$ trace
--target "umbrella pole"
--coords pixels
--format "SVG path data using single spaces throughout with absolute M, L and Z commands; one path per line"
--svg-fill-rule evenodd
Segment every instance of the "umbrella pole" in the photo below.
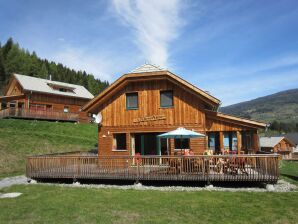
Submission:
M 180 144 L 181 154 L 182 156 L 182 135 L 180 138 Z

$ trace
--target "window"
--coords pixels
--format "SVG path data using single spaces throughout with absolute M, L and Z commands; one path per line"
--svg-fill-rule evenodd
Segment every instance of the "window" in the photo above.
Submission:
M 46 105 L 46 110 L 48 111 L 52 110 L 52 105 Z
M 215 133 L 208 133 L 208 146 L 209 150 L 215 150 L 216 148 Z
M 124 133 L 120 133 L 118 134 L 114 134 L 113 150 L 126 150 L 126 134 Z
M 1 107 L 2 109 L 6 109 L 7 107 L 7 103 L 5 102 L 1 102 Z
M 43 104 L 30 104 L 30 108 L 29 106 L 30 110 L 35 111 L 44 111 L 45 109 L 45 105 Z
M 172 90 L 169 90 L 165 91 L 160 91 L 160 107 L 173 107 L 173 92 Z
M 238 150 L 238 141 L 236 132 L 233 132 L 232 135 L 232 150 L 234 151 Z
M 59 91 L 62 92 L 67 92 L 67 89 L 63 88 L 59 88 Z
M 189 149 L 190 147 L 190 145 L 189 138 L 183 138 L 181 139 L 175 139 L 174 144 L 175 142 L 175 149 Z
M 136 92 L 132 93 L 127 93 L 126 96 L 126 108 L 129 109 L 138 109 L 138 93 Z
M 15 108 L 16 106 L 16 101 L 12 101 L 11 103 L 10 101 L 9 107 L 11 108 Z
M 64 106 L 64 113 L 68 113 L 69 111 L 69 107 L 68 106 Z
M 51 83 L 46 84 L 51 87 L 53 90 L 61 92 L 65 92 L 74 93 L 74 89 L 75 90 L 73 87 L 65 86 L 58 85 Z

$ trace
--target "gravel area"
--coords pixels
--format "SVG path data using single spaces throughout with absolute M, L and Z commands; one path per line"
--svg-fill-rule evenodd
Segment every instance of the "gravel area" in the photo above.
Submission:
M 145 190 L 168 191 L 217 191 L 240 192 L 286 192 L 297 191 L 297 186 L 287 182 L 283 180 L 279 180 L 276 185 L 267 184 L 264 188 L 250 187 L 244 188 L 246 187 L 239 187 L 235 188 L 231 187 L 219 187 L 211 185 L 204 187 L 197 187 L 175 186 L 146 186 L 141 184 L 129 185 L 116 185 L 94 184 L 81 184 L 78 182 L 71 184 L 44 183 L 37 183 L 33 180 L 29 183 L 27 177 L 23 176 L 17 176 L 13 177 L 10 177 L 0 180 L 0 189 L 5 187 L 9 187 L 13 185 L 19 184 L 33 184 L 48 185 L 52 185 L 66 187 L 73 187 L 90 188 L 107 189 L 136 190 Z
M 197 191 L 216 191 L 239 192 L 289 192 L 298 190 L 296 186 L 287 182 L 283 180 L 279 180 L 277 184 L 273 185 L 266 185 L 265 188 L 249 187 L 246 188 L 218 187 L 211 185 L 204 187 L 196 187 L 174 186 L 146 186 L 141 184 L 129 185 L 115 185 L 93 184 L 81 184 L 78 182 L 71 184 L 50 184 L 48 183 L 44 185 L 53 185 L 65 187 L 73 187 L 86 188 L 109 189 L 132 190 L 139 190 L 168 191 L 190 191 L 188 192 Z
M 0 180 L 0 189 L 2 188 L 9 187 L 13 185 L 23 184 L 27 184 L 27 177 L 23 175 L 21 176 L 8 177 Z

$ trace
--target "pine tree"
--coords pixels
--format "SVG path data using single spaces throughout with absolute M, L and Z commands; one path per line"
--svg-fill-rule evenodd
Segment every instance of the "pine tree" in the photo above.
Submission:
M 9 38 L 6 43 L 1 49 L 0 45 L 0 92 L 3 87 L 5 82 L 9 79 L 12 73 L 17 73 L 25 75 L 43 78 L 48 78 L 49 74 L 52 76 L 52 80 L 82 85 L 95 95 L 101 92 L 105 88 L 110 84 L 106 81 L 103 82 L 99 79 L 95 79 L 92 74 L 88 74 L 84 71 L 77 71 L 70 69 L 66 67 L 60 63 L 50 62 L 46 60 L 42 60 L 38 57 L 34 51 L 31 53 L 27 50 L 21 49 L 17 43 L 14 43 L 12 38 Z
M 15 73 L 21 73 L 22 67 L 22 56 L 21 56 L 19 47 L 16 43 L 16 45 L 13 45 L 11 49 L 9 51 L 6 57 L 5 63 L 6 73 L 10 75 L 10 74 Z
M 0 45 L 0 94 L 2 93 L 2 89 L 6 82 L 6 75 L 4 63 L 4 57 L 3 59 L 2 49 Z
M 44 62 L 41 67 L 41 68 L 38 73 L 39 73 L 38 76 L 39 77 L 46 79 L 48 78 L 48 71 L 46 66 Z
M 9 52 L 13 46 L 14 45 L 13 40 L 12 38 L 9 38 L 4 46 L 3 45 L 2 52 L 4 60 L 6 60 L 7 56 Z

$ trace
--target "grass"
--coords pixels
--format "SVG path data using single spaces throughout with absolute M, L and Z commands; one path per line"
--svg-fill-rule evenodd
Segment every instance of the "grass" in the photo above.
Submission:
M 217 192 L 201 191 L 203 192 L 171 192 L 149 191 L 104 189 L 69 188 L 57 186 L 35 185 L 17 185 L 12 187 L 0 190 L 0 192 L 20 192 L 24 194 L 19 197 L 12 199 L 1 199 L 0 208 L 0 220 L 4 223 L 98 223 L 221 223 L 281 223 L 285 224 L 290 223 L 297 223 L 298 217 L 298 192 L 282 193 Z
M 16 175 L 25 173 L 25 158 L 29 155 L 50 153 L 82 150 L 88 150 L 95 147 L 94 146 L 97 142 L 97 125 L 68 123 L 25 120 L 7 119 L 0 119 L 0 178 L 8 176 Z
M 298 187 L 298 161 L 282 161 L 280 168 L 280 170 L 281 178 L 285 179 L 287 181 L 297 185 Z

